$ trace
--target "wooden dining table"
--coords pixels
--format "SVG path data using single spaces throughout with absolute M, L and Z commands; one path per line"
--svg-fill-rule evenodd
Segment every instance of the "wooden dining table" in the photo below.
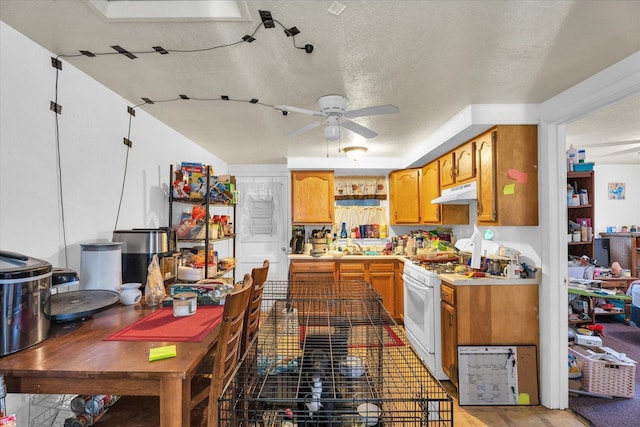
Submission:
M 121 395 L 160 396 L 160 426 L 171 427 L 189 425 L 190 417 L 191 381 L 200 362 L 216 342 L 220 328 L 219 324 L 212 329 L 201 342 L 170 342 L 106 341 L 105 338 L 160 308 L 151 309 L 141 304 L 126 306 L 119 304 L 81 320 L 52 324 L 50 337 L 38 344 L 12 354 L 0 357 L 0 374 L 4 375 L 8 393 L 72 394 L 91 395 Z M 176 344 L 176 357 L 149 362 L 149 349 L 170 344 Z

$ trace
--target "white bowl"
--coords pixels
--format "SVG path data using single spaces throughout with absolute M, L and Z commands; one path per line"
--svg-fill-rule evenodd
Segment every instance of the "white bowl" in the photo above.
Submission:
M 363 423 L 367 426 L 375 426 L 378 422 L 381 413 L 380 409 L 377 405 L 370 403 L 362 403 L 357 408 L 358 414 L 359 414 Z
M 124 283 L 120 286 L 123 290 L 128 289 L 140 289 L 138 288 L 142 287 L 142 283 Z

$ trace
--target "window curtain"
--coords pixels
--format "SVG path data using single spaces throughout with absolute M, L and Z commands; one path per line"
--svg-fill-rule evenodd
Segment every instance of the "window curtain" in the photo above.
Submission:
M 338 233 L 341 229 L 342 222 L 346 223 L 347 229 L 352 230 L 355 226 L 370 224 L 387 224 L 386 211 L 384 207 L 371 207 L 349 206 L 336 206 L 335 213 L 336 224 L 338 228 Z
M 335 200 L 362 199 L 369 199 L 386 200 L 387 196 L 386 180 L 384 176 L 340 176 L 334 178 L 335 188 Z

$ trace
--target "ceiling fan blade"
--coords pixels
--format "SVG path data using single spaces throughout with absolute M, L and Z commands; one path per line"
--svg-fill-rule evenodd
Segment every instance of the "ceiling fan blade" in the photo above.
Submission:
M 272 107 L 280 111 L 287 112 L 293 112 L 305 114 L 320 117 L 324 117 L 324 116 L 321 112 L 304 109 L 296 107 L 284 105 L 276 105 Z
M 628 141 L 615 141 L 602 143 L 592 144 L 586 145 L 586 148 L 599 147 L 609 147 L 636 144 L 640 144 L 640 140 L 630 140 Z
M 358 134 L 368 139 L 374 138 L 379 134 L 363 126 L 351 121 L 345 120 L 340 124 L 345 128 Z
M 346 111 L 344 115 L 350 118 L 354 118 L 373 115 L 390 114 L 399 112 L 399 108 L 391 104 L 369 107 L 350 111 Z
M 610 152 L 606 154 L 601 154 L 602 157 L 612 156 L 626 154 L 635 152 L 640 153 L 640 144 L 639 146 L 624 150 L 614 152 Z
M 321 125 L 323 121 L 317 121 L 309 124 L 301 128 L 288 133 L 283 136 L 287 137 L 291 137 L 304 132 L 311 129 Z

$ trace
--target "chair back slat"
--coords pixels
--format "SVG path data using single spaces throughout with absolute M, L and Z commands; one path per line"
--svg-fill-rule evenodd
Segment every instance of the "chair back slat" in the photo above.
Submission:
M 241 351 L 241 356 L 245 353 L 249 346 L 249 344 L 258 331 L 260 319 L 262 297 L 265 283 L 267 279 L 269 267 L 269 261 L 265 260 L 262 267 L 252 269 L 251 277 L 253 282 L 252 289 L 247 309 L 245 313 Z
M 209 391 L 209 399 L 207 421 L 208 427 L 218 427 L 218 399 L 224 387 L 231 378 L 239 360 L 242 341 L 242 335 L 245 316 L 252 288 L 252 277 L 245 273 L 242 288 L 226 296 L 224 309 L 213 367 L 212 378 Z

